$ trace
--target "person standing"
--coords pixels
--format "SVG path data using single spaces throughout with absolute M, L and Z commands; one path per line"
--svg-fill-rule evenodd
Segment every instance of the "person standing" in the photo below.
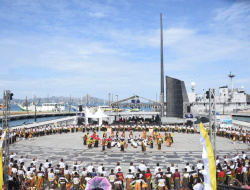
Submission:
M 143 178 L 147 169 L 146 164 L 145 166 L 144 161 L 141 161 L 141 163 L 138 168 L 139 168 L 142 173 L 143 176 Z
M 120 143 L 121 151 L 122 152 L 124 152 L 124 143 L 122 139 Z
M 166 185 L 166 180 L 163 175 L 163 172 L 160 172 L 160 176 L 158 180 L 157 186 L 157 190 L 164 190 Z
M 44 173 L 41 168 L 40 166 L 39 169 L 39 170 L 36 175 L 37 177 L 37 181 L 36 188 L 39 189 L 39 190 L 44 188 Z
M 152 189 L 152 185 L 151 181 L 152 177 L 152 173 L 151 173 L 149 168 L 147 168 L 147 170 L 144 176 L 145 180 L 147 184 L 146 190 L 151 190 Z
M 111 149 L 111 142 L 112 140 L 110 136 L 109 137 L 107 140 L 107 148 L 110 149 Z
M 135 174 L 135 168 L 133 164 L 133 162 L 131 162 L 130 165 L 129 169 L 130 169 L 132 174 Z
M 48 178 L 49 186 L 50 188 L 53 183 L 54 185 L 55 176 L 52 168 L 48 173 Z
M 60 188 L 58 189 L 62 190 L 66 190 L 66 184 L 68 181 L 64 176 L 61 170 L 60 172 L 60 178 L 59 176 L 58 182 L 60 186 Z
M 175 190 L 179 190 L 180 188 L 180 172 L 179 174 L 178 170 L 177 168 L 174 174 L 173 181 L 174 179 L 174 188 Z
M 146 145 L 145 145 L 143 140 L 141 140 L 142 153 L 143 152 L 147 151 L 146 150 Z
M 80 180 L 79 175 L 75 174 L 72 180 L 73 182 L 73 186 L 74 190 L 79 190 L 80 188 Z
M 102 174 L 103 163 L 99 163 L 101 164 L 98 166 L 98 174 L 100 177 L 101 172 Z
M 166 185 L 168 189 L 169 190 L 171 190 L 172 186 L 172 172 L 170 171 L 170 167 L 168 167 L 167 170 L 166 174 L 165 172 L 166 180 Z
M 187 172 L 187 168 L 184 168 L 184 171 L 182 181 L 183 181 L 182 186 L 184 189 L 187 188 L 189 188 L 189 173 Z
M 60 167 L 59 167 L 64 175 L 64 171 L 65 165 L 63 159 L 61 159 L 61 161 L 59 163 Z
M 129 184 L 131 185 L 135 184 L 134 190 L 141 190 L 141 185 L 143 184 L 147 185 L 147 184 L 144 180 L 140 178 L 139 174 L 136 175 L 136 180 L 133 181 Z
M 160 167 L 161 168 L 159 165 L 159 162 L 158 164 L 157 162 L 156 167 L 154 171 L 154 177 L 158 172 Z
M 69 172 L 68 166 L 67 164 L 64 171 L 64 175 L 69 182 L 71 178 L 70 170 Z
M 151 139 L 150 137 L 150 148 L 153 148 L 153 142 L 154 142 L 152 137 Z
M 108 177 L 110 183 L 112 187 L 113 190 L 114 188 L 114 182 L 116 178 L 116 176 L 113 169 L 111 169 L 111 172 Z
M 162 138 L 158 138 L 158 143 L 157 141 L 158 146 L 158 150 L 161 150 Z
M 105 151 L 106 141 L 105 137 L 102 141 L 102 151 Z
M 116 175 L 116 179 L 114 181 L 114 190 L 122 190 L 123 188 L 122 181 L 120 180 L 118 175 Z
M 131 169 L 127 170 L 129 171 L 126 176 L 125 178 L 126 180 L 126 189 L 128 190 L 132 190 L 132 188 L 130 184 L 133 180 L 134 179 L 134 175 L 131 171 Z
M 86 178 L 88 172 L 87 172 L 85 167 L 83 167 L 83 170 L 81 174 L 81 182 L 80 180 L 81 187 L 84 183 L 85 185 L 86 183 L 85 177 Z
M 120 163 L 121 162 L 117 162 L 117 164 L 114 170 L 115 175 L 117 173 L 120 168 L 121 170 Z
M 91 162 L 89 166 L 87 168 L 87 172 L 90 173 L 92 172 L 94 167 L 93 168 L 93 163 Z

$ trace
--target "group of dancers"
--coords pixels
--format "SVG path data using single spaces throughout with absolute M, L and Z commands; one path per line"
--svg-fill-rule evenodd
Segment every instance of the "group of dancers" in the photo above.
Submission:
M 121 152 L 124 152 L 124 149 L 128 147 L 129 143 L 134 148 L 141 147 L 142 151 L 144 152 L 146 151 L 146 147 L 149 146 L 150 148 L 154 148 L 154 142 L 156 143 L 158 150 L 161 150 L 161 147 L 164 142 L 166 142 L 166 146 L 169 147 L 173 144 L 173 135 L 170 133 L 165 132 L 164 135 L 158 132 L 154 132 L 149 135 L 147 135 L 147 131 L 145 129 L 142 134 L 143 135 L 137 135 L 139 136 L 134 135 L 133 131 L 130 131 L 126 142 L 125 135 L 125 131 L 122 131 L 120 136 L 118 129 L 115 133 L 112 129 L 111 134 L 108 138 L 107 136 L 107 132 L 103 130 L 103 135 L 101 139 L 98 134 L 97 136 L 95 130 L 91 136 L 88 132 L 85 134 L 83 138 L 83 145 L 87 145 L 89 150 L 90 149 L 94 147 L 94 148 L 99 146 L 99 142 L 102 146 L 102 151 L 105 151 L 107 147 L 107 149 L 111 149 L 111 147 L 115 147 L 116 146 L 121 149 Z

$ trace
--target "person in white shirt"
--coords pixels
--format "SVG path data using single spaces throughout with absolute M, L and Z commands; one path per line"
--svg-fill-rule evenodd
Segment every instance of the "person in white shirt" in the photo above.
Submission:
M 77 171 L 78 170 L 79 172 L 81 165 L 82 167 L 82 162 L 83 164 L 82 160 L 81 162 L 78 166 L 77 161 L 75 161 L 73 165 L 73 169 L 75 166 Z
M 105 177 L 107 176 L 107 172 L 106 172 L 104 167 L 102 167 L 102 173 L 101 171 L 100 176 Z
M 38 162 L 37 156 L 36 158 L 32 158 L 34 159 L 30 162 L 33 163 L 33 164 L 35 167 Z
M 117 162 L 117 164 L 114 170 L 115 175 L 117 173 L 120 168 L 121 170 L 120 163 L 121 162 Z
M 188 174 L 191 170 L 191 166 L 190 168 L 189 163 L 186 163 L 185 169 L 186 167 Z
M 44 164 L 44 168 L 47 169 L 48 168 L 50 163 L 51 163 L 52 165 L 52 161 L 50 162 L 49 162 L 47 158 L 46 161 Z
M 226 161 L 228 163 L 227 155 L 224 155 L 224 161 Z
M 89 163 L 91 164 L 87 167 L 87 172 L 90 173 L 92 172 L 94 167 L 93 168 L 93 163 Z
M 22 154 L 18 162 L 20 163 L 25 162 L 28 157 L 28 154 L 25 159 Z
M 10 159 L 13 158 L 18 154 L 16 152 L 15 155 L 12 151 L 9 157 Z
M 173 175 L 175 172 L 176 168 L 174 167 L 174 163 L 171 163 L 170 171 Z
M 135 168 L 133 164 L 133 162 L 131 162 L 130 165 L 129 169 L 131 170 L 131 173 L 135 174 Z
M 246 157 L 246 155 L 244 151 L 242 151 L 242 158 L 245 159 Z
M 73 180 L 73 188 L 77 190 L 78 189 L 80 188 L 80 178 L 76 175 L 74 176 L 72 182 Z
M 138 168 L 140 169 L 140 170 L 143 174 L 144 175 L 147 169 L 146 164 L 145 166 L 144 161 L 141 161 L 141 163 Z
M 85 167 L 83 167 L 83 170 L 81 174 L 82 177 L 86 177 L 88 172 L 87 172 Z
M 17 174 L 18 168 L 17 164 L 14 164 L 11 170 L 12 173 L 12 177 L 17 177 Z
M 65 167 L 64 161 L 63 163 L 63 159 L 61 159 L 61 161 L 59 163 L 60 166 L 58 167 L 63 171 Z
M 239 159 L 238 153 L 237 155 L 236 153 L 232 159 L 234 162 L 235 164 L 237 161 L 237 159 Z
M 51 169 L 48 174 L 49 188 L 55 179 L 55 173 L 54 175 L 53 169 Z
M 217 156 L 216 159 L 216 166 L 220 163 L 219 156 Z
M 157 165 L 154 171 L 154 177 L 159 171 L 159 167 L 161 170 L 161 166 L 160 168 L 159 163 L 157 163 Z
M 201 181 L 198 177 L 196 185 L 194 185 L 193 190 L 204 190 L 204 187 L 201 183 Z
M 29 179 L 31 178 L 32 174 L 34 174 L 33 171 L 30 170 L 30 167 L 28 167 L 28 169 L 26 173 L 26 178 Z
M 30 171 L 35 172 L 36 172 L 36 168 L 33 164 L 32 162 L 30 165 Z
M 98 165 L 98 170 L 97 171 L 99 176 L 102 172 L 103 164 L 104 163 L 100 163 L 99 167 Z
M 201 162 L 201 160 L 199 160 L 197 165 L 197 169 L 201 170 L 203 165 Z

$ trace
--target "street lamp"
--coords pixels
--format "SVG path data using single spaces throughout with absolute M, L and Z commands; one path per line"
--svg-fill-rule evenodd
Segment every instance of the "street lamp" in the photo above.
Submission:
M 34 100 L 33 99 L 33 103 L 35 106 L 35 124 L 37 121 L 36 113 L 37 111 L 37 106 L 38 106 L 40 102 L 40 98 L 36 104 Z M 34 99 L 35 99 L 35 98 L 34 97 Z
M 117 99 L 117 109 L 116 107 L 117 117 L 118 117 L 118 95 L 116 95 Z M 118 120 L 119 120 L 120 119 L 118 119 Z
M 108 94 L 109 98 L 109 107 L 110 105 L 110 93 Z

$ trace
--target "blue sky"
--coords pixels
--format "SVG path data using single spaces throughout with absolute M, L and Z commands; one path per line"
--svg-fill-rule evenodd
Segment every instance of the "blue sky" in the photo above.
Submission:
M 57 96 L 68 96 L 79 97 L 88 93 L 96 97 L 108 99 L 108 93 L 118 94 L 120 99 L 136 94 L 149 98 L 155 99 L 159 95 L 160 87 L 160 13 L 163 13 L 164 43 L 164 60 L 165 74 L 185 81 L 187 91 L 190 91 L 190 83 L 194 81 L 196 85 L 196 92 L 200 93 L 203 89 L 216 88 L 225 85 L 230 85 L 230 81 L 227 76 L 231 70 L 236 75 L 234 87 L 244 86 L 247 93 L 250 93 L 249 79 L 250 59 L 250 2 L 246 0 L 242 1 L 224 0 L 211 0 L 207 1 L 195 0 L 117 0 L 26 0 L 0 0 L 0 64 L 1 68 L 0 81 L 0 91 L 8 89 L 14 93 L 16 98 L 32 97 L 34 93 L 38 97 Z

